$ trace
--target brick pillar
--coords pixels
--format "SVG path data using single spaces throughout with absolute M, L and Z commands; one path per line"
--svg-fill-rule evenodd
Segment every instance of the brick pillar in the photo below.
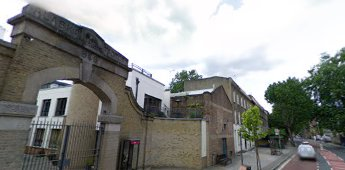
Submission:
M 24 151 L 28 136 L 30 125 L 32 119 L 36 113 L 37 107 L 36 105 L 25 104 L 5 101 L 0 101 L 0 161 L 1 169 L 5 169 L 18 170 L 22 168 L 23 158 Z
M 99 162 L 99 169 L 115 169 L 117 168 L 118 156 L 119 147 L 120 133 L 122 118 L 123 117 L 112 115 L 99 115 L 98 120 L 100 122 L 104 125 L 104 133 L 102 137 L 101 142 Z

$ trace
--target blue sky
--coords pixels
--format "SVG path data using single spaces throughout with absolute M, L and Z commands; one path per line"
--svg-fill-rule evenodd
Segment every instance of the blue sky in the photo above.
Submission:
M 264 99 L 264 93 L 268 85 L 274 82 L 283 80 L 290 76 L 301 78 L 307 76 L 307 70 L 318 63 L 320 54 L 324 52 L 333 53 L 345 46 L 345 23 L 343 22 L 345 1 L 341 0 L 240 0 L 205 0 L 201 1 L 189 0 L 147 0 L 139 1 L 117 0 L 102 0 L 98 1 L 90 0 L 79 1 L 75 0 L 32 0 L 28 1 L 12 0 L 2 0 L 0 8 L 0 26 L 6 27 L 5 40 L 10 41 L 9 34 L 12 28 L 5 22 L 9 18 L 20 13 L 22 7 L 29 2 L 34 3 L 69 19 L 78 24 L 92 28 L 108 42 L 114 48 L 126 56 L 130 62 L 134 62 L 152 73 L 154 78 L 168 86 L 175 73 L 184 69 L 195 69 L 205 77 L 214 76 L 232 77 L 242 88 L 246 92 L 253 95 L 269 112 L 271 108 Z

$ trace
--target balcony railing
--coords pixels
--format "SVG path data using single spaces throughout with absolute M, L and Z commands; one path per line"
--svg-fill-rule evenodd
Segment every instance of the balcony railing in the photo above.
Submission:
M 161 112 L 161 108 L 156 106 L 148 106 L 144 108 L 145 113 L 151 115 L 151 116 L 160 117 L 166 117 L 166 116 L 162 110 Z
M 129 67 L 143 74 L 144 75 L 149 77 L 152 78 L 152 74 L 147 71 L 139 66 L 133 63 L 131 63 Z
M 170 117 L 173 118 L 203 118 L 204 114 L 203 113 L 203 109 L 201 108 L 172 108 L 171 111 Z

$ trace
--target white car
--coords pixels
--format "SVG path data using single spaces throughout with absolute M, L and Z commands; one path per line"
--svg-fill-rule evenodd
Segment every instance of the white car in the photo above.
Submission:
M 313 147 L 306 142 L 303 142 L 300 146 L 299 144 L 298 151 L 298 155 L 300 159 L 309 159 L 316 160 L 316 153 Z
M 331 137 L 327 135 L 323 135 L 322 137 L 322 141 L 327 142 L 331 142 Z

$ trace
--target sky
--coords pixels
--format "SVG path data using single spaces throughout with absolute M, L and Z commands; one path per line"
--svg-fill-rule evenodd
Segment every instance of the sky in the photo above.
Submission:
M 30 0 L 26 1 L 14 0 L 2 0 L 0 7 L 0 26 L 6 29 L 4 40 L 10 41 L 11 26 L 7 24 L 7 19 L 20 13 L 22 7 L 30 2 L 64 17 L 78 24 L 94 29 L 108 44 L 128 58 L 130 63 L 135 63 L 153 74 L 153 78 L 163 83 L 168 88 L 171 80 L 178 71 L 196 69 L 198 73 L 206 77 L 217 76 L 232 77 L 247 94 L 252 94 L 266 110 L 271 111 L 271 105 L 264 100 L 264 93 L 270 83 L 285 80 L 289 77 L 305 78 L 309 74 L 306 72 L 319 62 L 320 54 L 325 52 L 333 54 L 345 46 L 345 24 L 344 20 L 345 12 L 345 0 L 205 0 L 201 1 L 191 0 L 142 0 L 138 1 L 120 0 L 82 0 Z

